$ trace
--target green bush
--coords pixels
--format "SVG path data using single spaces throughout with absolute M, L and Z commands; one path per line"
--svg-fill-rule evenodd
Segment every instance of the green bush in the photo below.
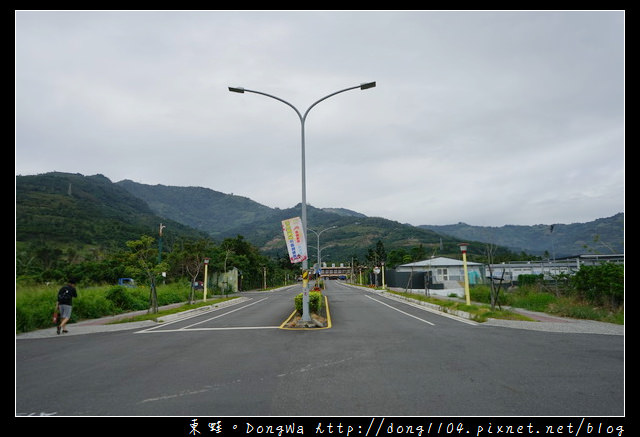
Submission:
M 123 311 L 135 309 L 136 305 L 135 300 L 133 294 L 128 292 L 128 287 L 118 285 L 110 288 L 106 291 L 105 296 L 108 301 L 112 303 L 114 307 L 118 309 Z
M 510 293 L 506 296 L 507 305 L 519 308 L 527 309 L 532 311 L 543 312 L 547 311 L 549 306 L 557 300 L 557 298 L 554 294 L 546 292 L 539 292 L 526 287 L 520 287 L 518 291 L 514 293 Z
M 595 305 L 606 305 L 613 308 L 623 305 L 624 301 L 624 264 L 605 263 L 600 265 L 588 266 L 582 266 L 571 280 L 571 284 L 575 289 L 579 297 Z
M 309 312 L 319 314 L 323 308 L 324 304 L 324 300 L 321 293 L 313 291 L 309 293 Z M 301 292 L 295 298 L 295 308 L 298 312 L 302 314 L 303 310 L 302 305 L 303 296 Z
M 158 303 L 160 306 L 180 302 L 185 302 L 189 300 L 190 286 L 188 283 L 172 283 L 166 285 L 158 286 Z M 203 290 L 196 290 L 195 300 L 203 298 Z M 148 306 L 149 290 L 146 289 L 147 308 Z
M 43 291 L 31 289 L 16 294 L 16 332 L 25 332 L 42 327 L 50 327 L 54 326 L 52 320 L 53 313 L 56 307 L 57 295 L 57 290 L 47 290 Z
M 107 300 L 103 291 L 104 290 L 89 289 L 82 293 L 78 291 L 79 297 L 73 300 L 73 309 L 70 322 L 74 322 L 81 320 L 99 318 L 108 315 L 116 314 L 122 312 L 117 310 L 111 302 Z
M 470 297 L 472 301 L 482 303 L 490 303 L 490 286 L 486 285 L 475 285 L 469 288 Z
M 543 282 L 544 278 L 543 274 L 522 274 L 518 276 L 517 281 L 519 286 L 523 286 L 532 285 Z

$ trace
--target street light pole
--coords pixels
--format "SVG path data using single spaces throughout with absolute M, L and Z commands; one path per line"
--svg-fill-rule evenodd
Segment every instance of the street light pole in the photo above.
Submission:
M 204 258 L 203 263 L 204 261 L 204 269 L 205 267 L 204 274 L 203 297 L 203 301 L 207 301 L 207 293 L 208 273 L 208 266 L 210 259 L 211 258 Z
M 318 272 L 320 271 L 321 267 L 321 258 L 320 239 L 320 235 L 324 232 L 333 229 L 334 229 L 338 226 L 332 226 L 328 228 L 326 228 L 318 232 L 315 231 L 311 229 L 307 229 L 317 235 L 317 252 Z
M 321 102 L 333 96 L 350 90 L 357 89 L 365 90 L 376 86 L 376 81 L 359 84 L 360 85 L 347 88 L 337 91 L 323 97 L 315 102 L 302 114 L 295 106 L 283 99 L 276 96 L 259 91 L 247 89 L 240 87 L 228 87 L 230 92 L 243 93 L 247 92 L 258 94 L 275 99 L 285 104 L 293 109 L 299 117 L 301 124 L 301 159 L 302 193 L 301 218 L 306 245 L 307 224 L 306 181 L 305 158 L 305 124 L 307 116 L 311 109 Z M 302 320 L 306 322 L 311 320 L 309 312 L 309 301 L 308 282 L 303 280 L 303 311 Z M 302 266 L 303 273 L 308 270 L 308 259 L 305 259 Z
M 466 303 L 468 305 L 470 305 L 470 299 L 469 282 L 468 277 L 467 260 L 466 256 L 468 243 L 460 243 L 459 245 L 462 252 L 463 260 L 464 283 L 464 288 Z

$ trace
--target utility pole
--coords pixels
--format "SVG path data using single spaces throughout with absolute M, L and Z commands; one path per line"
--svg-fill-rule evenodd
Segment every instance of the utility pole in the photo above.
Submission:
M 160 222 L 159 231 L 159 238 L 158 243 L 159 247 L 158 254 L 158 262 L 159 264 L 162 260 L 162 243 L 163 229 L 167 227 L 161 223 Z

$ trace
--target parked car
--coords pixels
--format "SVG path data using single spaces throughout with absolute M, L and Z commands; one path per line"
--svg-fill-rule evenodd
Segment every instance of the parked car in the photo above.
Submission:
M 127 287 L 136 287 L 136 285 L 134 279 L 130 278 L 119 278 L 118 281 L 118 285 L 121 285 Z

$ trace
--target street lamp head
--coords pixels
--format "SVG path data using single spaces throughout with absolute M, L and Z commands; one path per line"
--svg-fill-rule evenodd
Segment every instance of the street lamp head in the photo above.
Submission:
M 363 83 L 360 85 L 360 89 L 362 90 L 375 87 L 376 86 L 376 82 L 374 80 L 373 82 Z
M 243 93 L 245 92 L 244 88 L 240 87 L 228 87 L 228 88 L 230 92 Z

